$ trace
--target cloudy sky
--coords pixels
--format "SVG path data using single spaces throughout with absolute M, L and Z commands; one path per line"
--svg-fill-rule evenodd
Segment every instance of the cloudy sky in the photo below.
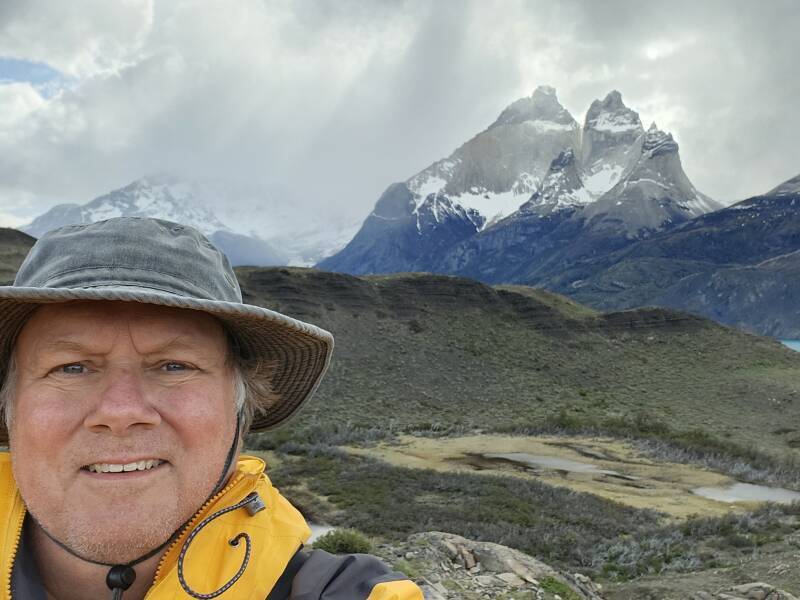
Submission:
M 800 172 L 800 82 L 797 59 L 800 54 L 800 4 L 796 0 L 675 2 L 511 0 L 348 1 L 196 0 L 1 0 L 0 19 L 0 224 L 20 225 L 60 201 L 83 202 L 150 172 L 166 172 L 272 185 L 290 190 L 298 209 L 366 216 L 384 187 L 409 177 L 487 127 L 506 105 L 543 84 L 554 86 L 562 103 L 580 123 L 591 101 L 617 88 L 627 105 L 675 136 L 686 172 L 698 189 L 726 203 L 761 193 Z

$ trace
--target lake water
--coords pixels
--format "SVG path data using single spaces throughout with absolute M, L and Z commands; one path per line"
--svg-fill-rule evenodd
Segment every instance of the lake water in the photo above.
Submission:
M 800 500 L 800 493 L 788 489 L 741 483 L 736 483 L 727 487 L 701 487 L 691 490 L 695 494 L 718 501 L 731 503 L 736 502 L 763 502 L 770 501 L 785 504 Z
M 781 342 L 791 349 L 798 351 L 800 351 L 800 340 L 781 340 Z
M 800 501 L 800 492 L 777 487 L 772 487 L 738 482 L 726 487 L 698 487 L 691 490 L 693 494 L 714 500 L 727 503 L 742 502 L 765 502 L 769 501 L 784 504 Z M 568 472 L 615 476 L 627 479 L 636 479 L 611 470 L 605 470 L 589 463 L 557 457 L 524 453 L 483 453 L 481 456 L 487 459 L 504 460 L 536 469 L 545 469 Z
M 620 475 L 615 471 L 601 469 L 591 464 L 558 457 L 531 454 L 527 453 L 485 453 L 481 455 L 488 459 L 500 459 L 535 468 L 549 469 L 553 470 L 580 473 L 615 475 Z

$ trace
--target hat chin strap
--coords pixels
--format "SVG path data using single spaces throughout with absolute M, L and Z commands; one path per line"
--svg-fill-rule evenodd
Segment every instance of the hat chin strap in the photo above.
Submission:
M 106 583 L 112 593 L 111 600 L 121 600 L 123 594 L 134 582 L 136 578 L 136 573 L 133 567 L 158 554 L 178 537 L 194 516 L 192 516 L 173 532 L 165 542 L 138 558 L 123 564 L 117 564 L 98 561 L 83 556 L 53 536 L 37 520 L 37 525 L 46 536 L 58 546 L 71 555 L 85 562 L 97 565 L 110 567 L 106 577 Z M 203 505 L 216 495 L 224 486 L 227 474 L 235 456 L 239 441 L 242 411 L 237 412 L 235 435 L 229 450 L 221 473 L 215 486 Z

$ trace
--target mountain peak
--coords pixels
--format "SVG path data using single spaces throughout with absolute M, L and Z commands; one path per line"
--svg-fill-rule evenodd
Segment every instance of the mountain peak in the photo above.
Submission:
M 580 149 L 580 161 L 583 166 L 583 181 L 592 196 L 599 197 L 612 188 L 619 180 L 623 173 L 629 170 L 639 155 L 644 129 L 638 113 L 625 106 L 618 90 L 611 90 L 602 101 L 598 99 L 593 101 L 586 115 Z
M 677 153 L 679 148 L 677 142 L 675 142 L 671 134 L 661 131 L 653 122 L 645 135 L 642 148 L 643 155 L 646 155 L 651 158 L 657 156 L 669 153 Z
M 616 109 L 621 107 L 625 108 L 622 98 L 621 93 L 617 90 L 611 90 L 602 101 L 603 106 L 608 109 Z
M 554 87 L 547 85 L 539 85 L 534 91 L 530 97 L 543 96 L 552 96 L 554 99 L 556 96 L 556 90 Z
M 594 100 L 587 112 L 584 129 L 609 134 L 631 134 L 638 137 L 644 130 L 638 113 L 627 107 L 622 100 L 620 92 L 612 89 L 603 100 Z
M 575 124 L 575 120 L 567 110 L 562 106 L 558 100 L 555 88 L 548 86 L 538 86 L 530 96 L 522 98 L 514 102 L 505 109 L 489 129 L 502 125 L 509 125 L 518 124 L 528 121 L 537 122 L 547 122 L 570 126 Z
M 185 184 L 186 182 L 175 174 L 167 171 L 160 171 L 147 174 L 131 183 L 142 186 L 152 186 L 175 185 Z
M 36 218 L 23 229 L 32 235 L 39 236 L 51 229 L 67 224 L 90 223 L 110 218 L 125 216 L 150 217 L 159 218 L 192 226 L 208 236 L 219 230 L 229 230 L 212 211 L 197 200 L 193 185 L 170 174 L 160 173 L 139 178 L 123 187 L 113 190 L 82 205 L 72 204 L 57 206 Z

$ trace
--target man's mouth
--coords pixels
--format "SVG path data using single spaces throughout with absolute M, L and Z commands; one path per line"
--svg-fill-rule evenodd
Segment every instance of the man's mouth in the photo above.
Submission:
M 82 467 L 81 470 L 97 473 L 119 473 L 124 472 L 147 471 L 158 467 L 167 461 L 159 459 L 147 459 L 128 463 L 93 463 Z

